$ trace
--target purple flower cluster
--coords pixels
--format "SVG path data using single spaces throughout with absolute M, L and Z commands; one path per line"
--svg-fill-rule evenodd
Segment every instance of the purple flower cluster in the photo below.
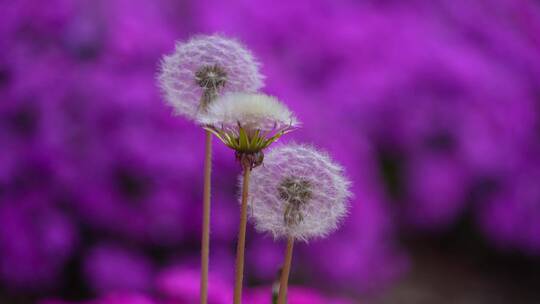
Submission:
M 182 266 L 180 267 L 173 267 L 157 275 L 156 281 L 153 283 L 154 291 L 153 295 L 134 291 L 114 292 L 90 301 L 86 301 L 79 304 L 173 304 L 196 303 L 199 297 L 199 274 L 198 270 Z M 345 299 L 327 297 L 316 291 L 299 287 L 293 287 L 289 289 L 289 303 L 294 304 L 348 304 L 353 302 Z M 224 280 L 218 276 L 210 276 L 210 286 L 212 287 L 209 292 L 208 299 L 208 304 L 224 304 L 232 302 L 232 283 Z M 256 288 L 247 291 L 244 296 L 246 303 L 261 304 L 271 303 L 273 294 L 271 288 Z M 57 300 L 44 300 L 39 304 L 74 304 L 74 302 L 69 302 Z
M 305 0 L 267 5 L 248 1 L 169 1 L 112 0 L 107 2 L 54 0 L 46 5 L 27 0 L 2 5 L 0 28 L 0 188 L 0 284 L 12 290 L 61 291 L 66 285 L 67 265 L 96 293 L 131 290 L 150 291 L 161 269 L 177 262 L 198 264 L 202 186 L 202 130 L 170 115 L 155 84 L 155 72 L 160 56 L 173 51 L 175 39 L 186 39 L 193 34 L 219 32 L 241 39 L 260 59 L 268 93 L 283 99 L 301 117 L 304 127 L 290 136 L 328 150 L 347 170 L 355 194 L 349 215 L 340 231 L 327 239 L 296 247 L 292 284 L 306 277 L 309 285 L 366 292 L 379 290 L 407 270 L 407 255 L 396 242 L 396 223 L 431 233 L 451 228 L 466 210 L 473 210 L 478 228 L 497 248 L 519 250 L 532 255 L 540 255 L 540 193 L 538 189 L 539 162 L 540 10 L 534 1 L 410 1 L 405 4 L 398 1 L 330 2 Z M 211 270 L 228 280 L 232 277 L 233 249 L 237 221 L 236 186 L 237 167 L 227 148 L 216 144 L 213 185 Z M 283 249 L 270 238 L 248 232 L 246 278 L 270 285 L 281 262 Z M 192 285 L 167 283 L 172 293 Z M 141 303 L 154 303 L 152 299 L 134 297 Z M 210 292 L 221 289 L 210 284 Z

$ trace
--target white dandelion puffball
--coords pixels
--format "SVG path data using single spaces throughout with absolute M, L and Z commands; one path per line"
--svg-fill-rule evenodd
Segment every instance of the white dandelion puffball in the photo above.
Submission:
M 275 98 L 264 94 L 248 93 L 229 93 L 218 98 L 208 106 L 207 110 L 204 114 L 199 116 L 199 123 L 207 130 L 211 132 L 230 148 L 236 151 L 236 157 L 244 168 L 252 169 L 262 164 L 264 157 L 263 150 L 276 141 L 283 135 L 295 129 L 299 124 L 292 112 L 282 103 Z
M 160 65 L 158 79 L 159 85 L 168 104 L 174 107 L 176 113 L 187 117 L 192 120 L 196 120 L 200 111 L 218 95 L 229 92 L 255 92 L 263 86 L 263 77 L 259 71 L 260 64 L 256 61 L 250 51 L 237 41 L 218 35 L 211 35 L 207 36 L 197 36 L 185 42 L 177 42 L 175 50 L 172 54 L 164 56 Z
M 199 123 L 216 127 L 226 129 L 237 129 L 239 125 L 248 130 L 254 130 L 269 131 L 282 129 L 286 127 L 294 127 L 298 125 L 298 121 L 291 111 L 281 102 L 277 98 L 267 95 L 259 93 L 229 93 L 217 98 L 215 101 L 210 104 L 205 114 L 199 116 Z
M 291 236 L 297 240 L 307 241 L 312 238 L 322 238 L 337 229 L 339 223 L 346 215 L 351 194 L 349 190 L 350 183 L 344 175 L 342 167 L 333 162 L 326 153 L 322 153 L 309 146 L 294 144 L 273 148 L 266 156 L 264 165 L 253 170 L 249 183 L 250 189 L 248 199 L 251 217 L 258 231 L 271 233 L 276 238 L 286 238 Z

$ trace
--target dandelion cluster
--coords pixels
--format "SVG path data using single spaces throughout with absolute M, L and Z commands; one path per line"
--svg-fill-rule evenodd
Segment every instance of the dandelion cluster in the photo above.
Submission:
M 264 150 L 281 137 L 299 126 L 298 120 L 288 107 L 276 98 L 256 91 L 262 86 L 262 77 L 258 72 L 258 65 L 249 52 L 235 41 L 218 36 L 195 37 L 186 43 L 179 43 L 174 54 L 164 57 L 161 66 L 159 81 L 168 103 L 173 105 L 178 113 L 198 122 L 207 132 L 207 144 L 205 166 L 205 193 L 203 205 L 203 229 L 201 262 L 201 303 L 206 302 L 209 237 L 210 193 L 211 143 L 210 134 L 214 135 L 228 147 L 232 149 L 243 170 L 242 177 L 239 231 L 237 242 L 234 297 L 234 304 L 241 304 L 248 203 L 249 199 L 257 228 L 262 231 L 270 231 L 276 238 L 283 237 L 288 239 L 285 269 L 282 273 L 279 294 L 279 303 L 285 303 L 287 282 L 291 262 L 293 241 L 325 236 L 337 228 L 338 221 L 347 213 L 346 201 L 350 194 L 348 190 L 349 183 L 342 173 L 342 169 L 331 161 L 329 157 L 307 146 L 291 145 L 276 149 L 269 157 L 268 166 L 253 172 L 253 180 L 249 181 L 251 171 L 264 163 Z M 250 194 L 249 187 L 254 189 Z

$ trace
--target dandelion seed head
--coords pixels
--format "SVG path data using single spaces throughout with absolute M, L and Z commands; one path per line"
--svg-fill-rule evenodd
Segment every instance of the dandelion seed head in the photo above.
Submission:
M 338 228 L 339 223 L 346 215 L 351 194 L 349 190 L 351 184 L 344 175 L 342 167 L 336 164 L 327 154 L 305 145 L 290 144 L 272 149 L 267 153 L 264 165 L 253 170 L 249 184 L 250 190 L 248 200 L 251 217 L 258 231 L 271 233 L 275 238 L 285 238 L 291 236 L 298 240 L 306 241 L 313 238 L 320 238 L 326 236 Z
M 264 157 L 263 150 L 276 141 L 284 134 L 294 130 L 299 124 L 295 116 L 285 105 L 275 98 L 264 94 L 252 93 L 228 93 L 218 98 L 209 105 L 205 113 L 199 116 L 199 123 L 214 134 L 226 145 L 236 151 L 236 156 L 243 168 L 248 168 L 252 169 L 262 164 Z
M 229 93 L 222 96 L 210 104 L 205 115 L 199 116 L 199 122 L 204 125 L 211 125 L 226 128 L 236 128 L 239 124 L 246 129 L 254 130 L 269 131 L 289 126 L 293 127 L 298 125 L 298 121 L 291 111 L 281 102 L 276 98 L 268 95 L 257 93 L 238 93 Z
M 159 68 L 158 81 L 166 102 L 175 109 L 176 114 L 182 115 L 192 120 L 196 121 L 201 109 L 205 109 L 208 100 L 201 105 L 201 97 L 213 98 L 228 92 L 255 92 L 263 86 L 263 77 L 258 70 L 260 65 L 249 51 L 242 44 L 235 40 L 218 35 L 208 35 L 206 36 L 197 36 L 185 42 L 177 42 L 174 52 L 163 57 Z

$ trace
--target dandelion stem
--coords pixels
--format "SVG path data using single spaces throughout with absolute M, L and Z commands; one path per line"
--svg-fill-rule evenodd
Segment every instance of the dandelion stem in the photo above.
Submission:
M 247 215 L 247 203 L 249 187 L 249 180 L 251 169 L 249 166 L 243 166 L 243 178 L 242 195 L 241 212 L 237 247 L 236 258 L 235 279 L 234 300 L 234 304 L 240 304 L 242 299 L 242 287 L 243 281 L 244 263 L 245 241 L 246 237 Z
M 292 236 L 289 236 L 286 249 L 285 255 L 285 259 L 283 267 L 281 273 L 279 292 L 278 299 L 278 304 L 285 304 L 287 296 L 287 291 L 289 275 L 291 267 L 293 251 L 294 239 Z
M 210 239 L 210 222 L 211 190 L 212 143 L 212 133 L 209 131 L 205 131 L 205 150 L 204 173 L 204 182 L 203 205 L 203 213 L 201 245 L 201 270 L 200 293 L 200 304 L 207 304 L 208 282 L 209 253 Z

